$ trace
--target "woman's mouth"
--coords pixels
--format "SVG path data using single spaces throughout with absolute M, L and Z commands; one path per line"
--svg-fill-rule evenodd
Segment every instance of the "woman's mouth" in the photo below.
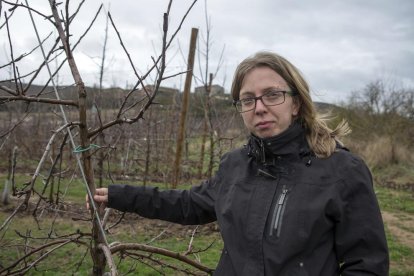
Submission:
M 261 129 L 265 129 L 270 127 L 272 123 L 271 121 L 264 121 L 257 123 L 255 126 L 256 128 Z

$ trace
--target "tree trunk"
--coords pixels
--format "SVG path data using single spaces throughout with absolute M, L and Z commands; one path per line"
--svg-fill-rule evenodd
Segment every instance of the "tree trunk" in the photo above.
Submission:
M 150 157 L 151 153 L 150 142 L 151 124 L 152 114 L 152 109 L 149 109 L 148 112 L 146 134 L 146 141 L 145 162 L 145 168 L 143 180 L 143 185 L 146 186 L 148 178 L 149 173 Z
M 3 205 L 8 205 L 9 201 L 9 185 L 12 173 L 13 163 L 15 151 L 10 148 L 8 156 L 8 172 L 7 177 L 5 180 L 5 184 L 3 189 L 1 201 Z
M 203 175 L 204 160 L 205 154 L 205 145 L 208 132 L 208 125 L 206 116 L 204 116 L 203 125 L 203 130 L 201 146 L 200 153 L 200 158 L 198 168 L 198 178 L 201 179 Z
M 211 91 L 213 76 L 214 75 L 210 73 L 209 78 L 208 94 L 207 105 L 207 111 L 209 127 L 210 141 L 210 157 L 208 171 L 208 178 L 211 178 L 214 164 L 214 149 L 215 145 L 214 136 L 214 132 L 212 120 L 211 103 Z
M 83 150 L 82 153 L 82 163 L 85 176 L 88 187 L 92 194 L 92 197 L 96 189 L 95 188 L 93 169 L 91 157 L 89 149 L 90 145 L 90 141 L 88 137 L 87 117 L 86 110 L 86 104 L 87 96 L 84 84 L 80 74 L 68 42 L 69 38 L 65 36 L 65 32 L 61 24 L 62 20 L 60 19 L 55 1 L 50 0 L 50 4 L 53 15 L 60 39 L 63 44 L 72 75 L 75 81 L 78 93 L 79 119 L 80 123 L 79 128 L 80 145 Z M 91 254 L 93 261 L 93 275 L 102 275 L 105 271 L 106 260 L 103 251 L 97 247 L 101 243 L 105 243 L 105 238 L 100 230 L 100 226 L 96 218 L 93 210 L 91 210 L 91 214 L 93 221 L 92 235 L 93 237 L 93 244 L 91 250 Z

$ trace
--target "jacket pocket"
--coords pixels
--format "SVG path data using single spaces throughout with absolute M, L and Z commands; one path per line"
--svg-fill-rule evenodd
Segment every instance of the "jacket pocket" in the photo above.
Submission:
M 284 213 L 286 206 L 287 203 L 289 190 L 284 186 L 281 193 L 278 198 L 272 213 L 272 219 L 270 224 L 270 228 L 269 235 L 272 236 L 276 236 L 278 239 L 280 235 L 283 222 Z

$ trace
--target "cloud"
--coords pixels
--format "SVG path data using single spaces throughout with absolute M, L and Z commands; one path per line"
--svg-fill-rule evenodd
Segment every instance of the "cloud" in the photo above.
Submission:
M 217 77 L 216 83 L 224 84 L 229 89 L 234 70 L 241 60 L 259 50 L 270 50 L 282 54 L 300 69 L 308 81 L 317 100 L 332 102 L 346 99 L 353 90 L 361 89 L 368 83 L 384 76 L 389 76 L 406 86 L 414 86 L 414 16 L 414 1 L 409 0 L 391 1 L 385 0 L 345 1 L 335 0 L 293 1 L 246 0 L 232 1 L 211 0 L 207 1 L 208 17 L 211 21 L 211 34 L 210 71 L 215 73 L 221 51 L 225 45 L 224 63 Z M 139 72 L 145 72 L 152 63 L 151 55 L 155 57 L 160 53 L 162 17 L 167 8 L 167 0 L 128 0 L 120 2 L 111 0 L 105 3 L 105 11 L 109 10 L 133 62 Z M 102 50 L 106 17 L 102 13 L 75 53 L 87 85 L 92 85 L 97 82 L 98 62 L 102 54 Z M 178 36 L 178 41 L 172 44 L 168 56 L 169 64 L 168 75 L 185 70 L 191 27 L 198 27 L 200 39 L 206 36 L 204 1 L 199 0 L 191 11 Z M 110 24 L 107 51 L 107 73 L 105 77 L 105 85 L 118 85 L 133 84 L 136 80 L 127 57 L 118 40 L 114 29 Z M 27 52 L 36 42 L 26 11 L 20 8 L 17 12 L 12 26 L 23 23 L 27 28 L 13 27 L 13 38 L 16 43 L 15 55 Z M 74 42 L 86 28 L 94 15 L 99 3 L 94 1 L 86 1 L 71 29 L 74 34 L 70 41 Z M 169 23 L 170 35 L 179 24 L 191 1 L 175 0 L 171 9 Z M 9 53 L 7 49 L 7 38 L 4 28 L 0 30 L 1 61 L 5 60 Z M 50 23 L 36 16 L 37 25 L 41 26 L 42 38 L 50 31 Z M 47 3 L 33 2 L 33 7 L 40 8 L 44 14 L 50 14 Z M 182 86 L 182 77 L 170 80 L 166 84 L 178 87 Z M 30 64 L 20 64 L 21 71 L 31 72 Z M 31 59 L 31 64 L 37 59 L 41 60 L 40 52 L 36 52 Z M 199 44 L 201 51 L 206 50 Z M 0 75 L 4 78 L 4 69 Z M 197 73 L 199 67 L 196 63 Z

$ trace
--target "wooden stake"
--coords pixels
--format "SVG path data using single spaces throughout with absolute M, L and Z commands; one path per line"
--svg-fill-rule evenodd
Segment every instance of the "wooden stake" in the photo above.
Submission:
M 186 118 L 189 102 L 189 96 L 191 88 L 191 84 L 193 75 L 194 60 L 195 54 L 197 37 L 198 33 L 198 28 L 192 28 L 191 36 L 189 53 L 188 58 L 187 71 L 184 90 L 183 95 L 179 125 L 178 136 L 176 148 L 175 160 L 173 169 L 172 188 L 176 188 L 178 184 L 180 177 L 180 170 L 182 150 L 183 144 L 184 142 Z

